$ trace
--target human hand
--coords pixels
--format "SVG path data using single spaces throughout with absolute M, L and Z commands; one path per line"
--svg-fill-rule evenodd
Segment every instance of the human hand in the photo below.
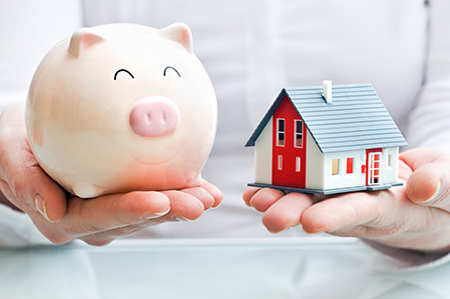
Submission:
M 223 198 L 219 189 L 203 179 L 199 187 L 178 190 L 158 192 L 153 191 L 145 192 L 133 192 L 121 194 L 113 194 L 90 199 L 83 199 L 76 197 L 67 198 L 63 189 L 49 177 L 39 166 L 28 143 L 24 120 L 24 103 L 12 105 L 5 109 L 0 117 L 0 189 L 5 196 L 8 204 L 28 214 L 38 229 L 51 241 L 55 243 L 65 243 L 75 239 L 80 239 L 91 245 L 105 245 L 117 238 L 129 235 L 135 232 L 150 226 L 168 221 L 189 220 L 195 220 L 207 209 L 218 206 Z
M 59 221 L 54 223 L 47 221 L 35 212 L 26 212 L 33 214 L 32 219 L 39 230 L 51 241 L 55 243 L 65 243 L 75 239 L 80 239 L 91 245 L 101 246 L 106 245 L 118 238 L 124 237 L 151 226 L 170 221 L 185 221 L 194 220 L 200 217 L 204 211 L 219 205 L 222 198 L 220 191 L 212 184 L 202 180 L 201 186 L 181 190 L 163 191 L 133 192 L 121 194 L 113 194 L 90 199 L 83 199 L 76 197 L 68 198 L 66 215 Z
M 415 149 L 404 152 L 400 156 L 399 178 L 407 183 L 403 186 L 375 192 L 357 192 L 324 197 L 295 193 L 286 194 L 280 190 L 268 189 L 248 188 L 245 192 L 243 197 L 246 204 L 263 213 L 263 223 L 270 232 L 279 232 L 296 225 L 301 224 L 305 232 L 310 233 L 326 232 L 335 235 L 345 237 L 355 237 L 369 239 L 388 246 L 426 251 L 450 251 L 450 155 L 441 151 L 430 149 Z

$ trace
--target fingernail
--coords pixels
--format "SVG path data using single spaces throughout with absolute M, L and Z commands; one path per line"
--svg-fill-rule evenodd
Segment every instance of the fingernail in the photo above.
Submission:
M 421 203 L 428 203 L 434 201 L 437 196 L 440 192 L 441 188 L 441 182 L 439 179 L 438 185 L 436 189 L 436 190 L 431 197 Z
M 179 215 L 173 218 L 178 221 L 192 222 L 194 220 L 191 220 L 187 218 L 186 218 L 183 216 Z
M 308 232 L 304 230 L 303 229 L 304 234 L 309 235 L 316 235 L 320 233 L 318 232 Z
M 288 230 L 290 227 L 284 229 L 283 230 L 274 232 L 269 230 L 268 228 L 267 230 L 268 232 L 273 234 L 277 234 L 282 233 Z
M 43 199 L 39 194 L 37 194 L 34 199 L 34 203 L 36 208 L 44 218 L 48 221 L 52 223 L 56 222 L 52 220 L 48 216 L 45 202 Z
M 305 230 L 302 226 L 302 231 L 307 235 L 318 235 L 316 234 L 322 233 L 322 231 L 314 232 L 309 232 L 305 231 Z
M 154 219 L 165 215 L 171 210 L 170 206 L 166 211 L 158 213 L 153 213 L 144 217 L 146 219 L 150 219 L 148 220 Z

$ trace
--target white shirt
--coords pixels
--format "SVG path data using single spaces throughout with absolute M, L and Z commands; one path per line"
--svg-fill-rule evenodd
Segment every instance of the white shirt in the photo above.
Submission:
M 188 223 L 167 223 L 138 234 L 142 236 L 185 237 L 271 237 L 261 223 L 261 215 L 254 210 L 245 206 L 241 198 L 247 183 L 253 181 L 253 151 L 243 146 L 265 111 L 281 89 L 285 87 L 320 85 L 324 79 L 332 79 L 334 84 L 371 83 L 412 147 L 425 146 L 450 150 L 450 99 L 450 43 L 447 37 L 450 27 L 447 17 L 450 5 L 447 0 L 357 0 L 337 1 L 315 0 L 296 1 L 288 0 L 233 0 L 221 1 L 199 0 L 160 1 L 156 0 L 21 0 L 13 1 L 1 0 L 0 39 L 3 45 L 0 49 L 0 106 L 4 107 L 11 102 L 25 99 L 29 82 L 38 63 L 52 45 L 71 34 L 80 27 L 117 22 L 133 22 L 161 28 L 178 21 L 187 23 L 194 33 L 194 50 L 210 75 L 216 90 L 219 106 L 219 123 L 215 146 L 203 173 L 204 177 L 222 189 L 225 197 L 220 208 L 205 213 L 199 220 Z M 302 230 L 297 227 L 276 236 L 300 235 Z M 11 236 L 11 227 L 3 227 L 0 222 L 0 238 L 6 229 Z M 23 235 L 19 229 L 17 235 Z

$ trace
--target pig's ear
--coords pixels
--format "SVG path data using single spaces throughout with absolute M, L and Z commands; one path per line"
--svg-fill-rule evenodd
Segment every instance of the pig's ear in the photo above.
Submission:
M 73 55 L 77 57 L 85 50 L 94 45 L 104 40 L 105 39 L 99 32 L 94 30 L 90 28 L 81 28 L 74 33 L 71 38 L 69 47 L 68 51 Z
M 188 52 L 193 53 L 193 47 L 192 34 L 190 29 L 186 24 L 182 23 L 175 23 L 161 30 L 160 31 L 160 36 L 161 36 L 167 39 L 172 40 L 181 44 Z

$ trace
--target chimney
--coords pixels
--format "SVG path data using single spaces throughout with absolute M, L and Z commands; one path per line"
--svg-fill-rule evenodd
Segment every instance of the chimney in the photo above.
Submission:
M 327 104 L 331 104 L 332 102 L 332 81 L 330 80 L 324 80 L 323 83 L 323 96 Z

